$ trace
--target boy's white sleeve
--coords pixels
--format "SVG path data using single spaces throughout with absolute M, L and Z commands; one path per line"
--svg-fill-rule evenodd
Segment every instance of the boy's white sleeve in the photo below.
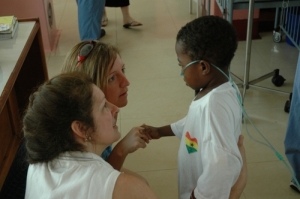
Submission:
M 185 125 L 186 117 L 184 117 L 184 118 L 174 123 L 173 123 L 170 125 L 172 130 L 175 135 L 176 136 L 180 139 L 181 139 L 183 132 L 184 127 Z

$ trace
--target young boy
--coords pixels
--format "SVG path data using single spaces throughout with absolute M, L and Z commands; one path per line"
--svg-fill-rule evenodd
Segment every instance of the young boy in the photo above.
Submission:
M 154 139 L 166 136 L 176 136 L 181 140 L 178 155 L 179 189 L 179 198 L 182 199 L 194 198 L 227 199 L 232 196 L 231 189 L 238 179 L 243 163 L 237 144 L 241 132 L 242 116 L 242 111 L 240 107 L 237 95 L 239 92 L 233 86 L 234 83 L 229 82 L 229 66 L 232 59 L 237 48 L 237 37 L 234 29 L 230 23 L 223 19 L 215 16 L 205 16 L 196 19 L 182 27 L 177 36 L 175 48 L 181 72 L 187 85 L 193 89 L 199 91 L 190 106 L 186 117 L 170 125 L 156 128 L 151 126 L 143 125 L 145 131 Z

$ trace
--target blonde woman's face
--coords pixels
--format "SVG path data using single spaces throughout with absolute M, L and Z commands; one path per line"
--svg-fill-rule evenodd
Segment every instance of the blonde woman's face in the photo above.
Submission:
M 127 99 L 129 82 L 125 75 L 125 67 L 119 55 L 117 55 L 117 57 L 113 65 L 110 70 L 108 78 L 108 82 L 107 86 L 103 91 L 108 102 L 112 103 L 118 107 L 123 107 L 127 105 Z

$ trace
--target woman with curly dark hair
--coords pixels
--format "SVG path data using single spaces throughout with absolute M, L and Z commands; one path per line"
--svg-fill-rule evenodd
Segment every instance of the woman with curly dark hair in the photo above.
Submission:
M 120 172 L 116 170 L 104 160 L 100 156 L 107 147 L 120 138 L 120 134 L 117 127 L 115 117 L 119 110 L 116 106 L 108 102 L 102 92 L 85 73 L 75 72 L 58 75 L 42 85 L 30 97 L 29 104 L 23 119 L 23 128 L 26 141 L 27 155 L 28 162 L 30 163 L 27 176 L 26 191 L 25 198 L 102 198 L 111 199 L 126 198 L 130 199 L 139 198 L 157 198 L 144 181 L 132 175 Z

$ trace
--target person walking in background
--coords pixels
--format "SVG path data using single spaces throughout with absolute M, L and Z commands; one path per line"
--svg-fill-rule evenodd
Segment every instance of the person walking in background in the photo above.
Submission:
M 78 19 L 79 31 L 80 39 L 81 41 L 90 40 L 98 40 L 105 35 L 105 30 L 101 29 L 102 25 L 102 17 L 104 10 L 105 4 L 105 0 L 76 0 L 78 8 Z
M 105 6 L 108 7 L 120 7 L 122 12 L 123 18 L 123 27 L 125 28 L 129 28 L 135 26 L 140 26 L 143 24 L 137 21 L 132 18 L 129 12 L 129 4 L 130 6 L 129 0 L 106 0 Z M 107 25 L 108 23 L 107 13 L 105 9 L 104 9 L 102 17 L 102 25 L 103 27 Z

